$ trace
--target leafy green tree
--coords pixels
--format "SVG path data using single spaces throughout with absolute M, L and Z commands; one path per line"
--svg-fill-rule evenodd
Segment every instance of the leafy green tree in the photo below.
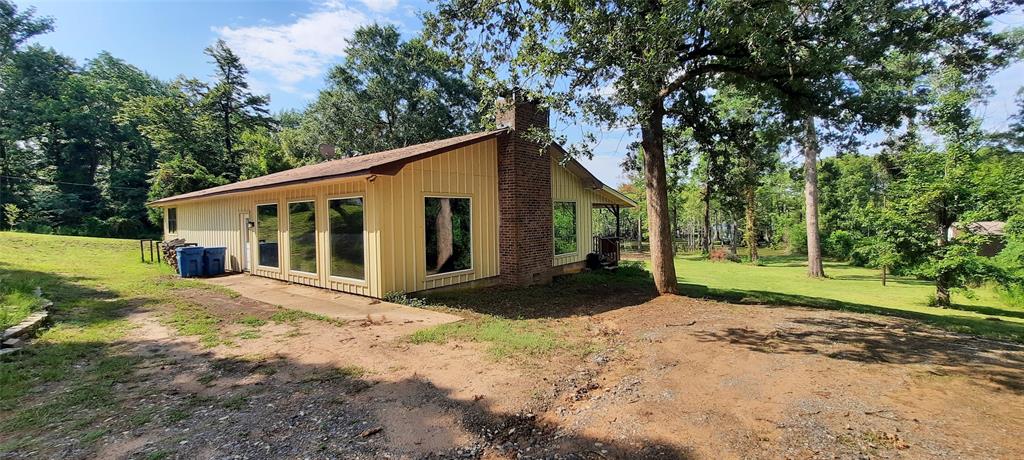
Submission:
M 149 192 L 150 199 L 154 200 L 165 197 L 226 184 L 228 180 L 211 173 L 193 157 L 176 155 L 160 162 L 157 168 L 152 174 L 152 187 Z M 162 217 L 159 210 L 149 209 L 150 218 L 154 223 L 161 222 Z
M 201 82 L 192 79 L 180 78 L 170 84 L 164 94 L 134 98 L 128 102 L 119 117 L 122 122 L 136 124 L 139 130 L 157 152 L 157 170 L 150 179 L 151 187 L 147 197 L 152 200 L 199 189 L 190 187 L 204 184 L 229 182 L 229 171 L 239 167 L 226 165 L 221 121 L 208 110 L 203 101 L 208 87 Z M 195 165 L 200 168 L 186 180 L 179 180 L 167 171 L 179 171 L 187 165 Z M 151 220 L 157 214 L 150 213 Z
M 243 132 L 237 146 L 242 155 L 241 162 L 241 180 L 260 176 L 293 168 L 297 166 L 296 161 L 288 156 L 282 146 L 279 133 L 266 128 L 253 129 Z
M 713 97 L 716 115 L 723 130 L 718 143 L 728 150 L 727 156 L 730 160 L 729 168 L 725 175 L 723 185 L 727 190 L 724 198 L 732 196 L 732 207 L 743 211 L 745 224 L 744 233 L 750 262 L 757 263 L 759 259 L 758 252 L 757 192 L 763 177 L 773 172 L 779 165 L 779 150 L 788 134 L 786 125 L 778 112 L 758 99 L 728 87 L 720 89 Z
M 14 144 L 26 127 L 20 119 L 20 113 L 24 113 L 28 101 L 16 98 L 12 86 L 18 83 L 14 80 L 25 67 L 13 68 L 13 60 L 24 44 L 34 37 L 52 30 L 53 19 L 36 17 L 34 8 L 19 11 L 16 5 L 8 0 L 0 0 L 0 94 L 4 95 L 0 99 L 0 205 L 10 203 L 16 207 L 12 208 L 0 206 L 0 222 L 7 209 L 25 209 L 28 184 L 21 181 L 15 183 L 14 177 L 23 177 L 29 162 L 25 160 L 26 152 Z M 24 88 L 21 88 L 21 96 L 25 95 Z
M 359 28 L 347 47 L 345 61 L 332 69 L 328 76 L 327 87 L 321 91 L 318 98 L 307 110 L 302 128 L 320 142 L 336 146 L 338 156 L 351 156 L 406 146 L 466 133 L 477 125 L 478 91 L 464 78 L 461 66 L 444 53 L 432 48 L 421 38 L 403 41 L 395 26 L 372 25 Z
M 945 67 L 932 77 L 929 104 L 924 119 L 928 127 L 942 138 L 942 144 L 934 146 L 925 144 L 918 139 L 915 131 L 911 131 L 891 155 L 894 177 L 886 198 L 887 210 L 878 224 L 882 227 L 881 235 L 899 250 L 908 263 L 916 263 L 921 273 L 934 279 L 936 287 L 935 302 L 938 306 L 951 306 L 950 292 L 954 289 L 963 289 L 998 277 L 997 267 L 977 253 L 979 240 L 968 233 L 950 240 L 952 226 L 957 222 L 962 232 L 967 230 L 965 219 L 978 207 L 978 190 L 973 179 L 983 136 L 978 121 L 971 112 L 970 104 L 979 96 L 980 89 L 959 68 Z
M 865 0 L 842 2 L 768 1 L 753 5 L 729 0 L 645 2 L 606 0 L 573 3 L 543 0 L 528 2 L 472 2 L 441 0 L 437 12 L 424 17 L 429 36 L 467 61 L 497 92 L 520 86 L 544 97 L 553 108 L 572 118 L 577 111 L 594 123 L 631 125 L 639 130 L 643 149 L 652 247 L 652 270 L 659 293 L 671 293 L 677 290 L 671 242 L 665 155 L 666 124 L 690 122 L 678 116 L 701 97 L 713 78 L 756 86 L 778 88 L 781 95 L 816 94 L 847 77 L 865 74 L 848 71 L 853 64 L 902 44 L 903 37 L 918 35 L 925 22 L 950 11 L 932 12 L 930 5 L 913 2 L 881 2 Z M 804 118 L 807 112 L 791 102 L 801 99 L 784 97 L 786 111 Z M 949 5 L 949 10 L 976 12 L 976 3 L 964 1 Z M 810 85 L 825 80 L 829 85 Z
M 882 166 L 874 157 L 852 153 L 843 153 L 823 160 L 819 164 L 819 178 L 821 211 L 821 230 L 824 254 L 835 258 L 848 259 L 859 240 L 871 233 L 865 212 L 872 205 L 881 206 L 888 179 Z
M 203 95 L 201 106 L 217 120 L 220 131 L 219 136 L 223 143 L 225 167 L 219 172 L 229 179 L 234 180 L 239 177 L 240 167 L 240 158 L 235 146 L 243 132 L 252 129 L 272 127 L 273 121 L 268 112 L 269 96 L 263 95 L 255 95 L 251 92 L 247 79 L 248 71 L 240 59 L 226 44 L 223 40 L 218 40 L 215 44 L 205 49 L 205 54 L 211 58 L 215 68 L 215 76 L 218 80 Z

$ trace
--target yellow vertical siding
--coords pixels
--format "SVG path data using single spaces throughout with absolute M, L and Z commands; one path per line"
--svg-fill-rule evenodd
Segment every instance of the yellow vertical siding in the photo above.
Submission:
M 596 193 L 592 189 L 585 187 L 577 176 L 561 165 L 553 158 L 551 167 L 552 175 L 552 200 L 556 202 L 575 202 L 577 217 L 577 251 L 571 254 L 553 255 L 553 267 L 582 261 L 586 260 L 586 256 L 592 249 L 592 211 L 596 198 Z
M 388 292 L 409 292 L 451 285 L 498 275 L 497 141 L 492 139 L 409 164 L 394 176 L 377 176 L 371 188 L 371 194 L 382 197 L 383 206 L 375 208 L 380 224 L 380 265 L 381 295 Z M 467 197 L 471 199 L 471 227 L 472 269 L 464 272 L 427 276 L 425 256 L 424 200 L 426 196 Z
M 267 269 L 250 262 L 256 275 L 363 295 L 378 297 L 393 291 L 409 292 L 454 284 L 498 275 L 497 141 L 492 139 L 408 164 L 395 176 L 362 177 L 277 188 L 167 205 L 178 209 L 178 233 L 169 235 L 165 223 L 165 239 L 179 237 L 204 246 L 224 246 L 228 248 L 227 269 L 234 271 L 242 270 L 242 233 L 240 215 L 246 213 L 255 221 L 257 204 L 277 203 L 279 213 L 279 270 Z M 472 271 L 426 277 L 424 221 L 424 196 L 471 197 L 473 266 Z M 362 196 L 364 201 L 365 282 L 329 277 L 329 226 L 327 200 L 331 198 Z M 315 276 L 291 271 L 289 265 L 288 202 L 314 200 L 316 204 L 318 272 Z M 256 260 L 255 233 L 246 229 L 250 234 L 250 261 Z

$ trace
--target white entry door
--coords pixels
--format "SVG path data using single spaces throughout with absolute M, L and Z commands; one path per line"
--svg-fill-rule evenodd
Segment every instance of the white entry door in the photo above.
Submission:
M 251 248 L 250 243 L 251 239 L 250 234 L 251 231 L 249 217 L 249 213 L 242 213 L 240 216 L 240 222 L 241 248 L 241 266 L 243 272 L 250 272 L 251 268 L 250 264 L 251 258 Z

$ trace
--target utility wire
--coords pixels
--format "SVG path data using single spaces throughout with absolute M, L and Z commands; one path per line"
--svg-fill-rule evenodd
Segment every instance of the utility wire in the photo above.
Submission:
M 51 184 L 54 185 L 68 185 L 92 187 L 100 188 L 100 186 L 96 184 L 90 184 L 59 181 L 55 181 L 39 178 L 23 177 L 4 175 L 0 175 L 0 178 L 27 181 L 33 181 Z M 146 187 L 132 187 L 112 186 L 108 186 L 106 188 L 128 190 L 150 190 Z

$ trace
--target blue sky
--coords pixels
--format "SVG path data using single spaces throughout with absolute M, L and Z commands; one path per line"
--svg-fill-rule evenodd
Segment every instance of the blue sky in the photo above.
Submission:
M 35 7 L 38 14 L 54 17 L 56 30 L 39 38 L 38 42 L 53 48 L 82 62 L 105 50 L 163 79 L 174 79 L 178 74 L 208 79 L 212 70 L 201 50 L 220 38 L 225 39 L 249 67 L 255 91 L 270 94 L 272 110 L 303 108 L 317 93 L 330 66 L 342 60 L 346 40 L 359 25 L 375 22 L 395 24 L 407 37 L 416 34 L 421 26 L 418 12 L 432 7 L 427 1 L 384 0 L 202 1 L 86 1 L 14 0 L 21 7 Z M 624 129 L 609 131 L 577 126 L 563 119 L 557 128 L 573 142 L 581 138 L 580 131 L 591 130 L 599 140 L 593 159 L 581 161 L 606 183 L 616 185 L 623 181 L 620 165 L 625 149 L 637 135 Z M 1016 107 L 1013 96 L 1024 83 L 1024 64 L 1019 63 L 994 76 L 991 81 L 996 93 L 986 106 L 978 107 L 988 129 L 1003 129 Z M 993 27 L 998 29 L 1024 25 L 1024 14 L 1017 13 L 998 18 Z

